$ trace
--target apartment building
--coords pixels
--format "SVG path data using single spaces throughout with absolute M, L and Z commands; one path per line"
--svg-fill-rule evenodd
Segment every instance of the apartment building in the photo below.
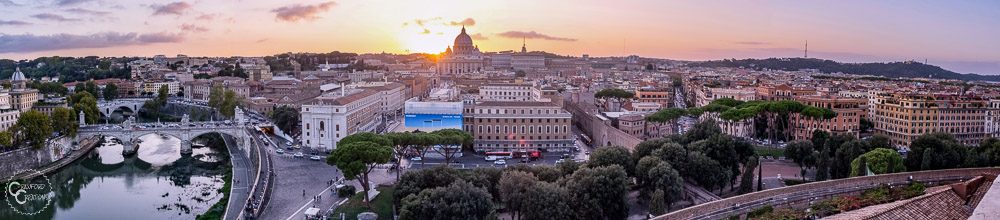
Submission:
M 575 139 L 571 132 L 571 114 L 552 102 L 518 101 L 487 101 L 464 106 L 464 119 L 465 130 L 474 137 L 474 149 L 479 152 L 496 151 L 526 151 L 533 150 L 566 152 L 573 148 Z
M 862 106 L 867 105 L 867 100 L 863 99 L 829 96 L 799 96 L 794 99 L 803 104 L 819 108 L 830 109 L 836 113 L 836 117 L 829 119 L 817 119 L 796 114 L 790 115 L 790 119 L 793 130 L 793 139 L 798 140 L 810 140 L 815 130 L 822 130 L 832 134 L 846 134 L 859 138 L 860 122 L 862 115 L 866 114 L 866 110 Z
M 988 136 L 986 130 L 986 120 L 988 101 L 978 97 L 968 96 L 944 95 L 905 94 L 899 93 L 875 93 L 870 104 L 875 133 L 889 136 L 893 144 L 899 146 L 907 146 L 920 135 L 935 132 L 943 132 L 952 134 L 962 143 L 968 145 L 977 145 Z

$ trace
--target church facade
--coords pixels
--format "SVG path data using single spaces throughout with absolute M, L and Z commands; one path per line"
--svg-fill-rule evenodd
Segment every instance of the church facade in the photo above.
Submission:
M 488 61 L 473 42 L 471 37 L 467 34 L 465 28 L 463 27 L 460 34 L 455 38 L 453 47 L 448 47 L 439 60 L 437 64 L 436 73 L 439 75 L 459 75 L 465 73 L 472 73 L 482 71 Z

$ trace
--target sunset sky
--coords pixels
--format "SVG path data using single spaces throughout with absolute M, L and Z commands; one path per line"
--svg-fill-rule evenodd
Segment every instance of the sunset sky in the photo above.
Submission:
M 269 55 L 286 52 L 428 52 L 443 52 L 464 24 L 482 51 L 518 50 L 524 37 L 529 50 L 542 50 L 566 55 L 617 56 L 627 55 L 688 60 L 777 57 L 801 57 L 805 41 L 809 42 L 810 56 L 849 62 L 876 62 L 910 60 L 928 61 L 954 71 L 1000 75 L 1000 1 L 660 1 L 613 1 L 497 0 L 493 1 L 359 0 L 322 1 L 203 0 L 129 1 L 97 0 L 0 0 L 0 58 L 28 59 L 40 56 L 140 56 L 185 54 L 192 56 L 246 56 Z

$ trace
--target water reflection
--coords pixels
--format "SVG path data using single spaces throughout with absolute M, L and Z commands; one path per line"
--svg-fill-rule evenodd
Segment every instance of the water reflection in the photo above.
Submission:
M 196 148 L 197 154 L 180 154 L 180 140 L 174 137 L 155 135 L 141 136 L 136 155 L 125 157 L 121 155 L 123 147 L 110 138 L 87 156 L 57 172 L 48 175 L 55 192 L 50 194 L 53 201 L 45 211 L 33 216 L 20 215 L 5 205 L 0 206 L 0 219 L 192 219 L 204 212 L 221 199 L 222 194 L 217 191 L 222 187 L 225 168 L 229 164 L 224 145 L 209 142 L 207 147 Z

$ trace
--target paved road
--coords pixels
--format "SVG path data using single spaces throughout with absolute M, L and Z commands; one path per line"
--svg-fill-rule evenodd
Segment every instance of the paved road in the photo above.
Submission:
M 231 159 L 233 167 L 232 168 L 233 173 L 231 189 L 227 206 L 226 219 L 236 219 L 245 206 L 249 193 L 249 188 L 253 181 L 254 176 L 256 172 L 246 155 L 240 148 L 235 146 L 238 142 L 226 135 L 222 135 L 226 140 L 228 145 L 232 145 L 232 147 L 227 147 L 230 151 Z
M 329 188 L 328 181 L 337 178 L 342 178 L 340 172 L 335 167 L 327 165 L 324 160 L 315 161 L 304 158 L 293 158 L 291 151 L 283 154 L 277 154 L 275 145 L 267 148 L 272 158 L 272 164 L 275 174 L 275 182 L 270 201 L 259 219 L 304 219 L 302 213 L 306 208 L 314 206 L 319 207 L 325 211 L 335 203 L 339 198 L 335 199 Z M 283 149 L 285 141 L 280 139 L 271 139 Z M 312 199 L 317 195 L 323 196 L 318 200 Z

